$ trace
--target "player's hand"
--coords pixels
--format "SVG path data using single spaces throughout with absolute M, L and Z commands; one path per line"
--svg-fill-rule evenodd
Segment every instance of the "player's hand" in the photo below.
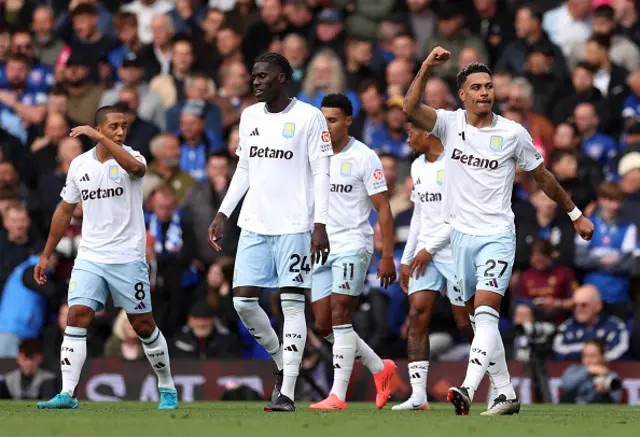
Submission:
M 47 282 L 47 278 L 46 273 L 48 266 L 48 258 L 42 255 L 39 260 L 34 270 L 34 279 L 39 285 L 43 285 Z
M 451 53 L 443 48 L 438 46 L 433 49 L 424 62 L 427 66 L 431 67 L 435 67 L 440 66 L 446 63 L 451 57 Z
M 405 264 L 401 265 L 399 281 L 401 287 L 404 292 L 408 294 L 408 290 L 410 277 L 410 266 Z
M 325 225 L 316 223 L 312 234 L 311 243 L 311 257 L 312 265 L 320 263 L 324 265 L 328 257 L 330 250 L 329 241 Z
M 377 273 L 377 278 L 380 279 L 380 286 L 386 289 L 390 285 L 396 280 L 396 275 L 395 264 L 394 260 L 392 256 L 383 256 L 380 260 L 378 264 Z
M 217 251 L 221 251 L 222 249 L 218 242 L 223 236 L 222 232 L 224 229 L 227 218 L 224 214 L 218 212 L 208 228 L 208 243 L 213 249 Z
M 414 276 L 415 272 L 415 278 L 418 278 L 424 275 L 427 265 L 432 261 L 432 256 L 429 252 L 424 249 L 422 249 L 416 256 L 410 266 L 410 276 Z
M 592 222 L 583 215 L 582 215 L 574 222 L 574 226 L 576 233 L 578 233 L 583 240 L 590 241 L 594 232 L 594 226 Z
M 93 141 L 100 142 L 104 137 L 103 135 L 92 127 L 87 125 L 83 126 L 79 126 L 71 129 L 70 136 L 76 138 L 83 135 L 86 136 Z

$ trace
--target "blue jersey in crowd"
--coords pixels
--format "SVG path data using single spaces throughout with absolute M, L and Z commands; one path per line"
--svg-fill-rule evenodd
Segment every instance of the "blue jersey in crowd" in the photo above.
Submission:
M 618 153 L 618 146 L 615 140 L 606 134 L 597 133 L 593 137 L 585 138 L 583 141 L 582 147 L 585 154 L 600 164 L 601 167 L 607 176 L 609 176 L 616 171 L 612 166 L 613 160 Z
M 182 141 L 181 144 L 180 169 L 185 172 L 189 173 L 197 182 L 202 182 L 208 179 L 206 171 L 207 163 L 207 158 L 209 154 L 223 149 L 224 145 L 220 139 L 212 133 L 207 130 L 204 140 L 198 145 L 194 147 L 189 145 Z M 175 135 L 179 135 L 178 131 Z
M 52 67 L 46 64 L 36 64 L 31 67 L 27 79 L 26 85 L 28 90 L 46 92 L 56 83 Z M 6 64 L 2 64 L 0 67 L 0 88 L 4 89 L 9 88 L 9 84 L 6 78 Z
M 27 128 L 24 125 L 22 118 L 17 114 L 15 110 L 1 103 L 0 104 L 0 127 L 12 135 L 16 137 L 24 144 L 26 144 L 28 136 Z M 19 103 L 28 106 L 46 105 L 47 101 L 47 94 L 42 91 L 27 90 L 20 94 L 19 94 L 17 99 Z
M 608 362 L 619 359 L 629 350 L 629 333 L 625 323 L 618 318 L 613 316 L 601 315 L 594 325 L 591 327 L 578 322 L 572 317 L 561 325 L 554 339 L 553 349 L 558 360 L 580 361 L 584 344 L 591 340 L 596 340 L 602 343 L 605 348 L 605 356 Z

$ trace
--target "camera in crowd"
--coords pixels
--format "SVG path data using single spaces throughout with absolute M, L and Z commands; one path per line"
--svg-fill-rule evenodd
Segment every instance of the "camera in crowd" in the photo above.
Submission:
M 595 376 L 593 379 L 593 385 L 602 385 L 606 392 L 611 392 L 620 390 L 622 387 L 622 380 L 617 374 L 613 373 L 608 373 L 610 374 L 599 376 Z

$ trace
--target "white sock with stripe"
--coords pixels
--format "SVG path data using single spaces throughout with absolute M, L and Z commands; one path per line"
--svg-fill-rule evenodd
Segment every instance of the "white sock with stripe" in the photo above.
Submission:
M 60 359 L 62 379 L 62 388 L 61 393 L 67 393 L 73 396 L 80 379 L 81 372 L 87 355 L 86 339 L 87 329 L 67 326 L 65 330 L 61 350 Z
M 157 326 L 149 338 L 140 338 L 145 354 L 157 377 L 158 383 L 158 387 L 168 389 L 175 390 L 174 382 L 171 373 L 171 368 L 168 347 L 165 337 Z
M 295 387 L 306 343 L 307 335 L 307 328 L 305 314 L 305 296 L 301 294 L 283 293 L 281 296 L 281 305 L 284 317 L 283 336 L 283 381 L 281 393 L 294 401 Z
M 357 341 L 358 337 L 350 323 L 343 325 L 338 325 L 333 327 L 335 342 L 333 347 L 334 382 L 331 392 L 343 401 L 346 401 L 346 395 L 355 359 Z

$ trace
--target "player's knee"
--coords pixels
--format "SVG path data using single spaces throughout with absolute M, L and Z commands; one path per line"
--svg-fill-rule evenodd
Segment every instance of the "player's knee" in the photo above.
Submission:
M 74 305 L 69 308 L 67 318 L 67 326 L 75 327 L 80 328 L 89 328 L 94 312 L 91 308 L 80 305 Z
M 236 311 L 241 319 L 247 314 L 252 312 L 259 307 L 259 302 L 257 298 L 233 297 L 233 305 Z
M 331 321 L 333 326 L 348 324 L 352 323 L 350 315 L 350 310 L 349 306 L 344 304 L 340 302 L 332 302 L 331 313 Z
M 470 329 L 471 325 L 470 319 L 468 314 L 465 310 L 465 312 L 454 311 L 454 320 L 459 330 L 462 331 L 466 329 Z
M 315 328 L 317 333 L 324 338 L 332 334 L 332 326 L 331 322 L 328 318 L 325 320 L 316 320 L 315 324 Z
M 426 308 L 414 306 L 411 306 L 409 313 L 409 323 L 412 330 L 422 330 L 426 331 L 429 326 L 429 313 Z
M 153 318 L 149 317 L 140 318 L 136 317 L 134 318 L 130 318 L 130 322 L 134 330 L 141 339 L 149 338 L 155 332 L 156 326 Z

